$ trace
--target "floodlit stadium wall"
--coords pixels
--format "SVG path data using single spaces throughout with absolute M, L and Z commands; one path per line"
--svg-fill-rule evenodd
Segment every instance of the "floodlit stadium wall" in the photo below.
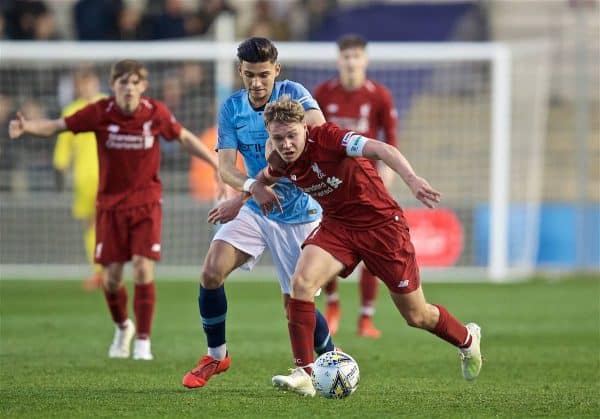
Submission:
M 442 193 L 442 209 L 432 212 L 423 211 L 398 177 L 391 192 L 406 210 L 420 263 L 427 271 L 423 277 L 509 279 L 533 272 L 537 247 L 549 81 L 549 45 L 538 41 L 511 44 L 493 43 L 449 43 L 439 44 L 371 43 L 368 48 L 370 77 L 386 85 L 392 93 L 399 117 L 400 148 L 420 174 Z M 199 134 L 213 126 L 219 103 L 239 86 L 235 62 L 236 42 L 176 42 L 132 43 L 54 43 L 0 42 L 0 92 L 34 115 L 55 118 L 72 96 L 70 85 L 72 70 L 83 65 L 94 66 L 107 87 L 110 63 L 127 57 L 143 61 L 150 69 L 149 95 L 166 102 L 183 125 Z M 52 158 L 54 140 L 26 138 L 11 142 L 3 139 L 0 160 L 0 259 L 3 277 L 26 276 L 70 276 L 86 274 L 81 226 L 70 217 L 71 191 L 55 192 Z M 189 192 L 193 189 L 190 157 L 178 147 L 163 142 L 161 173 L 164 189 L 163 256 L 158 275 L 197 276 L 215 229 L 204 221 L 213 201 Z M 281 77 L 301 82 L 310 90 L 323 81 L 336 75 L 337 48 L 334 43 L 277 43 L 283 69 Z M 267 255 L 260 263 L 268 269 L 271 260 Z

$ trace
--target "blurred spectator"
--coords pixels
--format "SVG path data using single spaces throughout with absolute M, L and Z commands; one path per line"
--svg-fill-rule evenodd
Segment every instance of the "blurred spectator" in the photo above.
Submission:
M 78 40 L 91 41 L 112 40 L 119 39 L 119 30 L 118 26 L 120 13 L 123 8 L 123 4 L 122 0 L 79 0 L 74 7 L 74 21 Z
M 15 0 L 4 6 L 4 15 L 7 37 L 12 39 L 23 40 L 53 40 L 58 39 L 54 17 L 52 12 L 44 2 L 40 1 Z
M 203 0 L 201 8 L 198 14 L 200 19 L 202 22 L 202 28 L 200 29 L 200 33 L 203 34 L 207 32 L 218 17 L 222 13 L 229 13 L 235 15 L 237 11 L 229 5 L 226 0 Z
M 287 19 L 282 19 L 277 17 L 269 1 L 265 0 L 258 0 L 255 5 L 255 9 L 254 20 L 251 22 L 246 35 L 250 37 L 258 36 L 280 41 L 285 41 L 290 39 L 290 35 L 289 28 L 287 24 Z
M 138 2 L 126 1 L 119 12 L 117 28 L 118 35 L 116 39 L 132 41 L 145 39 L 147 35 L 145 26 L 142 21 L 142 11 L 143 5 Z
M 196 62 L 187 62 L 183 64 L 181 71 L 181 76 L 183 91 L 183 117 L 186 118 L 185 126 L 194 132 L 201 132 L 214 123 L 215 118 L 214 103 L 215 94 L 213 81 L 208 79 L 209 72 L 203 64 Z M 198 117 L 199 110 L 201 117 Z
M 338 7 L 337 0 L 302 0 L 304 7 L 308 16 L 307 20 L 308 22 L 306 30 L 308 35 L 309 35 L 320 28 L 322 23 L 326 16 Z
M 154 19 L 151 35 L 152 39 L 164 39 L 181 38 L 198 34 L 202 29 L 202 23 L 197 14 L 193 14 L 187 13 L 182 0 L 164 0 L 161 14 Z

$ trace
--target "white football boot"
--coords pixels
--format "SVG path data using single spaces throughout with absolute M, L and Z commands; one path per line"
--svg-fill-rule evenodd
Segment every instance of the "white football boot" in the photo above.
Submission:
M 313 397 L 316 393 L 310 375 L 301 367 L 290 369 L 291 373 L 290 375 L 277 375 L 271 378 L 273 385 L 283 390 L 289 390 L 304 396 L 308 396 Z
M 134 336 L 136 331 L 135 326 L 131 320 L 127 319 L 125 322 L 125 327 L 122 329 L 117 326 L 115 332 L 112 343 L 109 349 L 109 358 L 129 358 L 130 354 L 130 350 L 131 342 Z
M 134 345 L 133 360 L 146 360 L 148 361 L 153 360 L 153 356 L 151 352 L 151 348 L 150 339 L 137 339 L 134 341 Z
M 482 364 L 482 357 L 480 349 L 481 333 L 481 327 L 475 323 L 468 323 L 466 326 L 472 338 L 471 345 L 467 348 L 459 348 L 459 353 L 461 360 L 462 373 L 466 380 L 471 381 L 478 377 Z

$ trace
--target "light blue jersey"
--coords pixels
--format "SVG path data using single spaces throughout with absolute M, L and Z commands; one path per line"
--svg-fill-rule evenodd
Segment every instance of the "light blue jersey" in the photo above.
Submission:
M 236 149 L 241 153 L 249 176 L 256 177 L 261 170 L 267 166 L 267 162 L 265 158 L 265 144 L 268 138 L 268 133 L 265 127 L 263 117 L 263 109 L 256 110 L 251 106 L 246 89 L 242 89 L 229 97 L 221 107 L 218 119 L 218 135 L 217 150 L 224 149 Z M 276 193 L 281 197 L 282 213 L 277 210 L 271 212 L 267 217 L 273 220 L 284 223 L 295 224 L 311 222 L 321 218 L 321 208 L 317 202 L 294 186 L 289 180 L 284 178 L 274 186 Z M 269 102 L 277 100 L 283 95 L 287 95 L 302 104 L 305 110 L 312 109 L 319 109 L 318 105 L 306 88 L 295 82 L 287 80 L 276 82 Z M 254 200 L 250 199 L 245 205 L 258 214 L 262 214 L 261 209 Z

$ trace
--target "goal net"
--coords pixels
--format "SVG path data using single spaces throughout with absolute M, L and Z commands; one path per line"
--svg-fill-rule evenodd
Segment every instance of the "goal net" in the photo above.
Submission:
M 400 148 L 418 173 L 442 193 L 442 209 L 424 212 L 398 177 L 390 192 L 406 210 L 420 263 L 430 278 L 483 278 L 502 279 L 530 273 L 535 267 L 537 247 L 549 78 L 548 45 L 538 42 L 515 44 L 482 43 L 478 44 L 423 44 L 373 43 L 369 45 L 369 77 L 386 85 L 393 95 L 399 118 L 398 133 Z M 20 108 L 28 117 L 58 117 L 62 108 L 73 99 L 72 76 L 74 69 L 89 65 L 99 73 L 106 94 L 110 64 L 120 58 L 141 59 L 150 69 L 149 95 L 166 102 L 183 125 L 200 135 L 214 126 L 216 110 L 225 96 L 240 86 L 235 73 L 236 43 L 186 42 L 144 43 L 0 43 L 0 115 Z M 72 188 L 57 193 L 52 161 L 55 139 L 24 138 L 17 141 L 8 141 L 5 123 L 0 148 L 0 258 L 3 276 L 73 276 L 87 273 L 81 225 L 71 217 Z M 158 275 L 197 276 L 215 229 L 204 221 L 213 203 L 210 194 L 198 192 L 197 168 L 178 146 L 162 142 L 161 176 L 164 188 L 163 253 Z M 278 43 L 283 78 L 296 80 L 311 90 L 319 83 L 336 75 L 336 46 L 332 43 Z M 267 268 L 272 264 L 268 255 L 260 263 Z

